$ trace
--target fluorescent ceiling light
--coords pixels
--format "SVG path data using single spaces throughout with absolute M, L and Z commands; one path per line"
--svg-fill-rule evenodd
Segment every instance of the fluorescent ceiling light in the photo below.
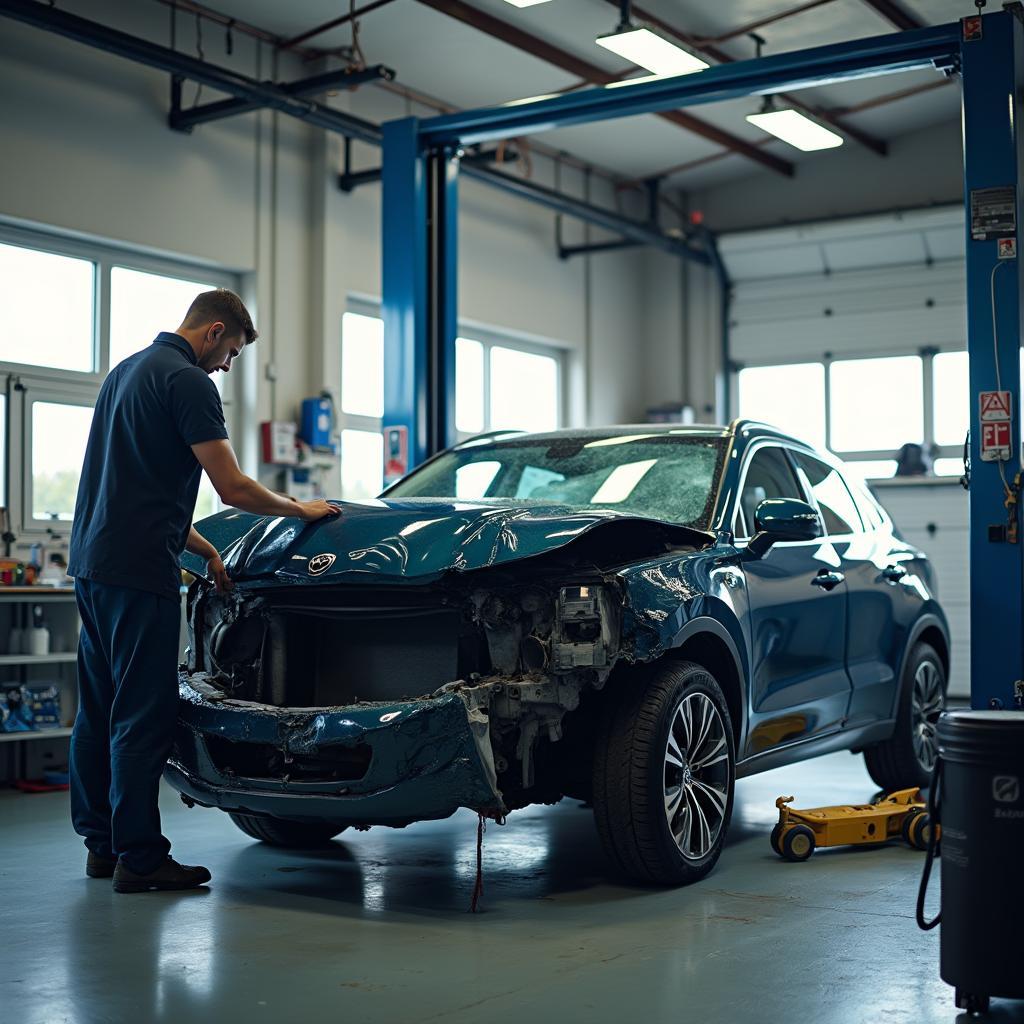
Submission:
M 506 2 L 517 8 L 524 8 L 537 5 L 543 3 L 548 2 L 548 0 L 506 0 Z
M 692 73 L 709 67 L 708 63 L 648 28 L 629 26 L 595 39 L 597 44 L 646 69 L 658 76 L 666 76 Z
M 748 115 L 746 120 L 764 131 L 803 151 L 814 151 L 840 147 L 844 141 L 843 137 L 833 132 L 793 109 L 766 109 L 754 114 Z

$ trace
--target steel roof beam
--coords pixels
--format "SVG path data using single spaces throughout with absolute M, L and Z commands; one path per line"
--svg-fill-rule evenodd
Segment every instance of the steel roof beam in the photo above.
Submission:
M 895 0 L 862 0 L 866 4 L 877 12 L 895 28 L 906 31 L 923 28 L 924 23 L 908 12 Z
M 467 144 L 539 132 L 553 128 L 667 110 L 676 107 L 721 101 L 759 94 L 766 94 L 935 66 L 936 62 L 946 65 L 959 59 L 960 25 L 956 23 L 908 32 L 895 33 L 752 60 L 714 66 L 700 72 L 611 89 L 594 88 L 528 103 L 470 110 L 424 119 L 419 129 L 422 142 L 429 146 Z
M 794 107 L 832 126 L 881 156 L 888 155 L 888 144 L 872 135 L 841 121 L 831 113 L 788 93 L 780 93 L 779 98 Z M 633 5 L 632 11 L 640 19 L 679 39 L 683 44 L 719 63 L 735 63 L 736 59 L 716 45 L 720 39 L 706 40 L 695 37 L 678 29 L 639 6 Z M 807 9 L 803 7 L 783 14 L 789 15 Z M 611 5 L 616 5 L 618 0 L 607 0 Z M 765 23 L 770 23 L 771 19 L 766 19 Z
M 619 77 L 536 36 L 459 0 L 419 0 L 424 4 L 586 81 L 601 85 L 616 81 Z M 685 112 L 666 108 L 656 112 L 663 118 L 690 132 L 733 151 L 785 176 L 793 176 L 794 170 L 792 163 L 763 150 L 736 136 Z

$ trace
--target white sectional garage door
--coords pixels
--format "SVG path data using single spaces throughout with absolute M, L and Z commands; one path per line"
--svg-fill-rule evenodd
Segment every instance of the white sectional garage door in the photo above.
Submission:
M 819 359 L 827 353 L 839 358 L 861 355 L 903 354 L 926 348 L 962 348 L 965 343 L 965 289 L 963 255 L 963 211 L 959 207 L 722 236 L 720 244 L 723 257 L 734 284 L 729 346 L 733 362 L 751 365 L 808 358 Z

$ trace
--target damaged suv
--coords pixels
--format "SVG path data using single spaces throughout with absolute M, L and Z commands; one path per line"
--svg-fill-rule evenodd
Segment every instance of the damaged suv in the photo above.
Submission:
M 189 648 L 180 678 L 180 722 L 166 777 L 188 803 L 223 808 L 245 833 L 275 845 L 323 842 L 344 830 L 444 818 L 462 806 L 500 821 L 512 810 L 569 796 L 592 803 L 600 837 L 616 870 L 665 885 L 692 882 L 710 871 L 724 846 L 736 778 L 845 747 L 864 753 L 871 777 L 885 790 L 925 784 L 936 754 L 934 734 L 949 672 L 949 637 L 925 555 L 902 540 L 885 511 L 835 460 L 765 425 L 739 420 L 728 427 L 632 427 L 479 437 L 440 453 L 376 499 L 341 503 L 341 516 L 311 524 L 225 511 L 198 525 L 221 551 L 235 588 L 223 596 L 200 576 L 188 595 Z M 184 567 L 200 575 L 201 562 L 186 554 Z

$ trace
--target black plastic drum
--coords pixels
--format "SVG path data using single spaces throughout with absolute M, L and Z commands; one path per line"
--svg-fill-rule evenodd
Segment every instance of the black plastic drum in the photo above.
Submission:
M 1024 711 L 964 711 L 943 713 L 937 727 L 939 757 L 931 793 L 935 808 L 933 819 L 941 824 L 941 977 L 957 989 L 957 1005 L 972 1011 L 986 1009 L 989 997 L 1024 998 L 1024 887 L 1019 882 L 1024 853 Z

